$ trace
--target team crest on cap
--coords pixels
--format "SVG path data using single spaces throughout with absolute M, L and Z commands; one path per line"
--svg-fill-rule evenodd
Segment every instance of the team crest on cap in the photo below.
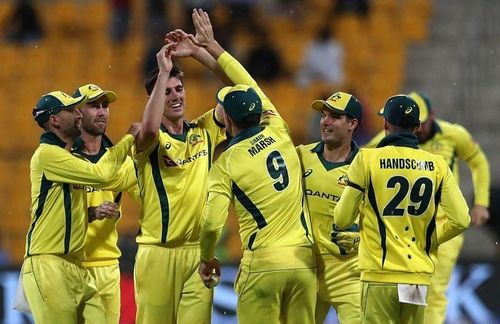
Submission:
M 193 146 L 195 145 L 203 142 L 201 135 L 196 134 L 192 134 L 189 138 L 189 144 Z
M 329 99 L 330 99 L 334 101 L 342 99 L 342 95 L 341 97 L 340 93 L 336 93 L 332 95 L 332 97 L 331 95 Z

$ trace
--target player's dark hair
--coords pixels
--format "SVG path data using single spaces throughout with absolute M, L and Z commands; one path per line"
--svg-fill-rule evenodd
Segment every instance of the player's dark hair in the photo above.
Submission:
M 241 129 L 246 129 L 251 127 L 256 126 L 260 124 L 261 114 L 253 114 L 246 116 L 242 121 L 241 123 L 234 122 L 234 119 L 233 121 L 238 128 Z
M 159 71 L 158 67 L 156 67 L 156 68 L 147 73 L 144 84 L 144 86 L 148 95 L 152 95 L 151 94 L 156 83 Z M 181 81 L 181 83 L 183 83 L 183 79 L 182 79 L 184 75 L 183 71 L 175 64 L 174 64 L 172 69 L 170 72 L 170 77 L 175 77 Z

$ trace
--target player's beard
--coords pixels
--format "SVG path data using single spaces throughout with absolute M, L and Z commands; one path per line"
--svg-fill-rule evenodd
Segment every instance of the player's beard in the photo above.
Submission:
M 95 122 L 87 122 L 83 120 L 82 121 L 81 127 L 88 133 L 94 136 L 104 135 L 107 127 L 107 121 L 102 121 L 99 123 Z

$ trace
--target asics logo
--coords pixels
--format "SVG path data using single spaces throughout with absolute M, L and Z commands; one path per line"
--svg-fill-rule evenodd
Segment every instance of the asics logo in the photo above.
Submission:
M 405 110 L 405 114 L 410 114 L 412 112 L 413 108 L 414 107 L 407 107 Z
M 254 103 L 253 103 L 249 106 L 248 110 L 251 111 L 253 111 L 255 108 L 256 104 Z

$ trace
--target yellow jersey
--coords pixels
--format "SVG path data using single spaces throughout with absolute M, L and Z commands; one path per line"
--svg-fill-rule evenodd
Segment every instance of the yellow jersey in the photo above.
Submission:
M 448 165 L 453 172 L 456 180 L 459 184 L 459 166 L 458 159 L 463 160 L 471 170 L 474 193 L 474 204 L 489 207 L 490 179 L 490 169 L 488 161 L 483 151 L 467 130 L 463 126 L 438 119 L 434 123 L 432 127 L 432 134 L 429 139 L 418 145 L 424 150 L 439 155 L 443 156 Z M 376 147 L 379 142 L 383 139 L 385 135 L 383 131 L 373 138 L 365 147 Z
M 321 255 L 326 255 L 333 254 L 337 256 L 347 255 L 346 251 L 340 246 L 335 244 L 331 240 L 331 233 L 333 226 L 333 211 L 339 200 L 346 185 L 347 174 L 351 163 L 359 150 L 356 144 L 352 141 L 351 148 L 351 152 L 345 162 L 333 163 L 325 160 L 322 153 L 324 149 L 324 142 L 319 142 L 306 145 L 299 145 L 297 149 L 303 170 L 304 190 L 308 208 L 311 219 L 311 228 L 315 243 L 317 253 Z M 358 226 L 355 224 L 348 230 L 357 231 Z
M 289 133 L 288 127 L 271 102 L 260 89 L 255 81 L 241 65 L 225 52 L 218 60 L 226 73 L 235 84 L 249 85 L 255 89 L 262 101 L 263 111 L 260 125 L 246 129 L 231 140 L 226 151 L 221 154 L 209 174 L 208 185 L 208 196 L 202 219 L 201 256 L 202 260 L 212 260 L 215 252 L 215 244 L 220 236 L 226 219 L 230 202 L 234 204 L 238 218 L 242 245 L 242 249 L 254 251 L 259 249 L 279 247 L 312 247 L 313 238 L 309 232 L 310 224 L 309 216 L 304 206 L 300 161 Z
M 114 202 L 118 204 L 120 214 L 117 219 L 108 219 L 96 220 L 88 224 L 85 246 L 86 259 L 84 263 L 85 267 L 104 266 L 118 264 L 118 260 L 121 255 L 121 252 L 118 247 L 118 233 L 116 225 L 121 215 L 122 192 L 126 190 L 134 199 L 139 200 L 139 191 L 133 162 L 131 158 L 127 157 L 122 167 L 115 177 L 113 184 L 106 184 L 106 187 L 114 187 L 115 191 L 101 189 L 96 187 L 86 186 L 87 198 L 87 203 L 88 207 L 97 207 L 105 201 Z M 72 151 L 75 154 L 80 156 L 90 162 L 96 163 L 102 158 L 109 148 L 113 146 L 112 142 L 104 135 L 102 138 L 100 151 L 94 155 L 90 155 L 83 152 L 84 143 L 80 138 L 76 141 Z
M 97 164 L 91 163 L 73 155 L 65 149 L 66 143 L 51 132 L 46 132 L 41 135 L 40 144 L 32 157 L 30 164 L 31 196 L 31 220 L 27 236 L 25 257 L 44 254 L 51 254 L 65 256 L 77 262 L 82 262 L 85 258 L 84 246 L 87 227 L 87 215 L 86 186 L 102 187 L 112 180 L 125 160 L 128 152 L 134 143 L 133 135 L 127 135 L 104 155 Z
M 139 153 L 134 153 L 134 159 L 142 203 L 140 218 L 140 232 L 136 239 L 138 244 L 163 244 L 170 247 L 197 244 L 199 240 L 199 222 L 207 192 L 207 179 L 212 163 L 215 147 L 225 139 L 225 127 L 216 120 L 214 108 L 190 123 L 184 122 L 184 134 L 176 135 L 168 133 L 167 129 L 162 125 L 159 133 L 157 142 L 149 148 Z
M 467 205 L 450 169 L 442 157 L 418 149 L 416 136 L 409 133 L 394 133 L 384 138 L 376 149 L 361 149 L 353 161 L 348 174 L 348 184 L 334 212 L 334 221 L 339 228 L 346 228 L 355 221 L 359 209 L 360 211 L 360 229 L 359 264 L 361 272 L 361 280 L 367 281 L 429 285 L 431 276 L 434 272 L 434 265 L 430 255 L 435 252 L 438 245 L 462 233 L 468 226 L 470 222 Z M 440 224 L 435 223 L 438 207 L 442 210 L 447 220 Z

